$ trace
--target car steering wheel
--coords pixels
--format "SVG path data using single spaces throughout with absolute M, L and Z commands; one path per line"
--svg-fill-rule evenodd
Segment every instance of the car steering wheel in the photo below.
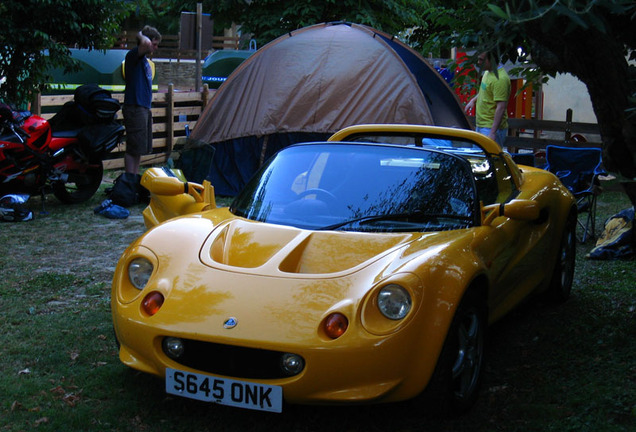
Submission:
M 334 195 L 330 192 L 324 189 L 318 188 L 310 188 L 298 194 L 297 198 L 300 199 L 304 198 L 305 196 L 314 194 L 320 197 L 325 198 L 328 200 L 326 201 L 336 202 L 337 200 L 336 196 Z

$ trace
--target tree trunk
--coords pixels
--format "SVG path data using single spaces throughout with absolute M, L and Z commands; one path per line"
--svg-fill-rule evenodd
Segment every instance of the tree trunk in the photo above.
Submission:
M 536 51 L 547 55 L 540 54 L 532 59 L 544 70 L 550 72 L 568 72 L 580 79 L 587 87 L 598 122 L 603 144 L 603 163 L 608 170 L 619 173 L 630 180 L 636 179 L 636 115 L 629 116 L 627 110 L 629 106 L 629 96 L 634 93 L 634 85 L 630 80 L 629 68 L 623 46 L 609 34 L 592 29 L 567 32 L 561 30 L 566 27 L 555 26 L 555 32 L 546 32 L 538 26 L 529 25 L 527 30 L 543 49 Z M 632 204 L 636 206 L 636 192 L 627 192 Z M 554 63 L 554 58 L 558 58 L 558 63 Z

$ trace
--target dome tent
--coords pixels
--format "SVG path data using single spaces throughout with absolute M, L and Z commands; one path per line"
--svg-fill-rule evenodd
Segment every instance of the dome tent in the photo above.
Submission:
M 341 22 L 320 24 L 293 31 L 265 45 L 240 65 L 217 91 L 206 107 L 191 135 L 192 139 L 213 144 L 215 153 L 209 177 L 218 195 L 236 195 L 265 160 L 282 148 L 296 142 L 322 140 L 344 127 L 356 124 L 372 123 L 424 124 L 463 128 L 472 128 L 456 96 L 440 75 L 416 52 L 393 37 L 365 26 Z

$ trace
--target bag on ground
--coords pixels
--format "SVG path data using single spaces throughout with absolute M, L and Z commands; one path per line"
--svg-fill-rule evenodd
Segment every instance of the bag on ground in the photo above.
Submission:
M 129 207 L 144 201 L 146 194 L 143 193 L 144 188 L 140 185 L 141 176 L 139 174 L 123 173 L 115 180 L 114 185 L 109 194 L 109 199 L 115 204 L 124 207 Z

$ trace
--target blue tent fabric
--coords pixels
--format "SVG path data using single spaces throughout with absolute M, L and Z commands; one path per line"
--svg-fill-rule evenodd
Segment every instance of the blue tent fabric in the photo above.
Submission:
M 330 135 L 326 134 L 298 133 L 280 134 L 267 136 L 267 144 L 264 137 L 246 137 L 226 141 L 214 144 L 215 153 L 208 179 L 214 186 L 216 194 L 222 196 L 235 196 L 261 166 L 260 160 L 266 161 L 281 149 L 295 143 L 325 140 Z
M 628 258 L 634 255 L 634 207 L 623 210 L 609 218 L 605 223 L 605 228 L 603 233 L 598 240 L 596 245 L 585 258 L 600 260 L 607 260 Z

